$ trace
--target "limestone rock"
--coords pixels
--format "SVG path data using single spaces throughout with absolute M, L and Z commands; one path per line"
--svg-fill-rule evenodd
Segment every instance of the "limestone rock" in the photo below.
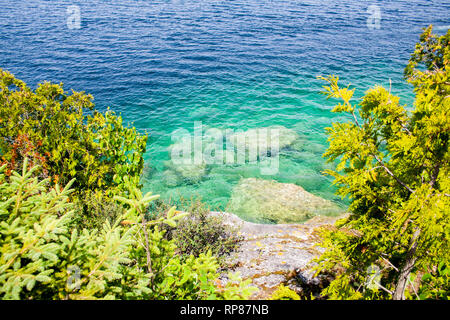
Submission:
M 272 180 L 268 180 L 252 178 L 242 179 L 233 189 L 230 201 L 227 206 L 227 211 L 235 214 L 248 221 L 263 223 L 295 223 L 302 222 L 317 215 L 324 215 L 335 216 L 345 211 L 336 204 L 314 195 L 306 191 L 301 187 L 294 184 L 280 183 Z
M 315 217 L 303 224 L 294 224 L 274 225 L 253 223 L 244 221 L 232 213 L 221 213 L 216 212 L 212 213 L 225 216 L 224 222 L 231 225 L 240 227 L 240 234 L 244 239 L 238 251 L 228 257 L 227 262 L 232 272 L 239 272 L 243 279 L 251 279 L 254 286 L 261 290 L 252 298 L 259 299 L 267 299 L 280 284 L 288 285 L 293 290 L 306 295 L 318 293 L 323 285 L 330 280 L 325 277 L 313 277 L 311 260 L 323 252 L 322 248 L 315 246 L 319 241 L 317 234 L 317 228 L 334 224 L 338 217 Z M 225 283 L 227 279 L 224 272 L 222 279 Z

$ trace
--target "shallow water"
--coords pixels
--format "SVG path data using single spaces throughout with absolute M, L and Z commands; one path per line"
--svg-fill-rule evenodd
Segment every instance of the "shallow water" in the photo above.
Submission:
M 241 177 L 258 177 L 296 184 L 317 195 L 339 202 L 329 179 L 320 173 L 327 166 L 321 156 L 327 145 L 324 129 L 334 121 L 346 119 L 330 113 L 333 103 L 320 94 L 322 84 L 315 76 L 338 74 L 344 82 L 357 86 L 356 99 L 374 84 L 388 86 L 392 80 L 392 92 L 399 95 L 403 103 L 411 105 L 413 98 L 411 88 L 402 81 L 402 72 L 423 27 L 434 23 L 442 34 L 450 23 L 450 3 L 446 1 L 359 1 L 355 0 L 333 1 L 310 0 L 304 1 L 255 0 L 199 1 L 168 0 L 152 1 L 134 0 L 37 1 L 3 0 L 0 10 L 0 67 L 10 71 L 33 87 L 40 81 L 64 82 L 67 89 L 84 90 L 94 95 L 97 108 L 104 110 L 109 106 L 142 131 L 147 130 L 150 134 L 143 187 L 161 195 L 164 199 L 198 196 L 215 208 L 224 209 L 234 187 Z M 172 172 L 167 172 L 168 149 L 173 131 L 182 128 L 193 131 L 195 121 L 201 121 L 204 127 L 235 130 L 281 125 L 296 131 L 300 137 L 297 145 L 281 151 L 279 172 L 271 176 L 262 176 L 257 165 L 251 164 L 229 166 L 219 165 L 208 167 L 206 175 L 196 184 L 174 179 Z M 72 5 L 79 5 L 81 21 L 80 29 L 68 29 L 66 8 Z M 377 5 L 381 13 L 380 28 L 368 28 L 369 5 Z

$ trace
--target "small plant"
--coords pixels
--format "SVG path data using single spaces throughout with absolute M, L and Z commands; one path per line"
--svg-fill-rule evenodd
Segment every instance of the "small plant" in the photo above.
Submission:
M 270 300 L 300 300 L 300 297 L 296 292 L 289 288 L 281 284 L 272 295 L 270 298 Z

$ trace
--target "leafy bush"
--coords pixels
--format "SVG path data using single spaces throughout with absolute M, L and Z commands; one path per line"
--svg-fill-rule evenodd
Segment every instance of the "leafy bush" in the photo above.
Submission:
M 99 190 L 111 196 L 124 189 L 124 177 L 126 176 L 137 184 L 143 167 L 143 154 L 146 148 L 147 136 L 138 134 L 135 128 L 123 127 L 122 118 L 109 110 L 103 114 L 95 110 L 91 95 L 73 91 L 69 94 L 64 91 L 62 84 L 53 84 L 46 82 L 39 84 L 34 92 L 21 81 L 8 72 L 0 69 L 0 152 L 3 164 L 7 164 L 5 174 L 9 175 L 12 170 L 20 170 L 25 157 L 29 159 L 29 166 L 39 165 L 40 169 L 36 172 L 42 178 L 50 178 L 49 182 L 64 185 L 73 179 L 74 195 L 82 199 L 90 193 Z
M 230 281 L 223 287 L 218 277 L 219 264 L 217 258 L 212 255 L 210 251 L 204 253 L 200 253 L 197 258 L 192 255 L 186 256 L 176 255 L 177 247 L 175 243 L 164 238 L 164 231 L 160 231 L 157 227 L 151 234 L 152 243 L 157 243 L 157 249 L 152 251 L 153 266 L 155 274 L 152 285 L 153 294 L 151 298 L 168 300 L 175 299 L 182 299 L 186 300 L 197 299 L 225 299 L 230 300 L 248 298 L 254 293 L 255 289 L 250 286 L 251 280 L 242 281 L 237 275 L 229 274 Z M 142 248 L 139 256 L 143 258 Z
M 246 282 L 231 283 L 222 289 L 215 285 L 218 263 L 211 253 L 201 254 L 198 258 L 191 256 L 184 258 L 175 254 L 176 246 L 173 241 L 166 240 L 158 225 L 167 224 L 172 226 L 184 215 L 177 215 L 173 207 L 165 217 L 149 221 L 144 218 L 149 203 L 157 197 L 150 194 L 143 195 L 131 181 L 126 179 L 127 197 L 115 196 L 128 210 L 112 224 L 106 220 L 100 230 L 78 229 L 74 224 L 76 205 L 68 200 L 74 180 L 63 188 L 58 185 L 51 187 L 50 178 L 40 180 L 34 175 L 40 168 L 35 166 L 28 170 L 28 160 L 24 159 L 21 175 L 14 170 L 5 175 L 6 165 L 0 167 L 0 299 L 200 299 L 247 298 L 253 292 Z
M 76 225 L 83 228 L 94 229 L 101 229 L 105 222 L 107 221 L 112 224 L 125 213 L 126 210 L 123 205 L 111 198 L 107 191 L 96 191 L 94 192 L 87 192 L 82 199 L 78 198 L 73 199 L 77 211 L 84 214 L 77 214 L 73 220 Z

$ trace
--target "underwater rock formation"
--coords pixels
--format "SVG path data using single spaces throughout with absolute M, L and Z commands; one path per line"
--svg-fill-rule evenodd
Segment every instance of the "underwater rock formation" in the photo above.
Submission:
M 176 142 L 168 147 L 169 154 L 171 159 L 165 162 L 165 166 L 170 170 L 174 171 L 184 180 L 189 183 L 198 183 L 205 176 L 207 169 L 206 163 L 202 159 L 200 153 L 200 162 L 195 157 L 192 138 L 189 136 L 185 136 L 179 138 Z
M 174 171 L 183 178 L 186 182 L 191 183 L 196 183 L 200 182 L 205 175 L 207 171 L 207 167 L 205 163 L 198 164 L 189 164 L 175 163 L 172 161 L 166 161 L 166 166 L 170 169 L 166 171 Z M 169 180 L 166 182 L 172 183 L 172 186 L 176 186 L 180 183 L 172 177 L 170 177 L 170 172 L 167 172 Z
M 207 173 L 207 169 L 215 165 L 243 165 L 249 161 L 264 161 L 264 158 L 276 156 L 280 150 L 289 146 L 298 139 L 298 135 L 295 131 L 282 126 L 272 126 L 270 127 L 250 129 L 246 131 L 236 132 L 227 135 L 219 129 L 215 128 L 208 128 L 201 137 L 201 141 L 194 141 L 194 137 L 189 134 L 177 138 L 175 142 L 167 148 L 170 155 L 170 160 L 166 162 L 166 168 L 175 172 L 188 183 L 199 183 Z M 168 180 L 168 185 L 174 185 L 177 183 L 171 175 Z M 238 152 L 245 152 L 244 158 L 238 156 Z M 275 148 L 274 141 L 278 141 L 278 148 Z
M 228 141 L 235 147 L 245 149 L 246 153 L 250 150 L 257 150 L 257 155 L 260 157 L 266 157 L 270 152 L 270 156 L 275 156 L 280 150 L 289 146 L 297 140 L 299 136 L 294 130 L 281 126 L 272 126 L 268 127 L 250 129 L 246 131 L 236 132 L 227 136 Z M 271 150 L 272 139 L 277 139 L 279 148 L 276 150 Z
M 295 223 L 302 222 L 317 215 L 336 216 L 345 210 L 333 202 L 323 199 L 308 192 L 301 187 L 294 184 L 286 183 L 279 183 L 272 180 L 268 180 L 252 178 L 242 179 L 233 189 L 231 198 L 225 211 L 232 212 L 245 220 L 260 223 Z
M 162 181 L 166 187 L 175 187 L 179 185 L 180 184 L 180 180 L 179 177 L 175 171 L 168 169 L 170 170 L 165 170 L 162 175 Z

